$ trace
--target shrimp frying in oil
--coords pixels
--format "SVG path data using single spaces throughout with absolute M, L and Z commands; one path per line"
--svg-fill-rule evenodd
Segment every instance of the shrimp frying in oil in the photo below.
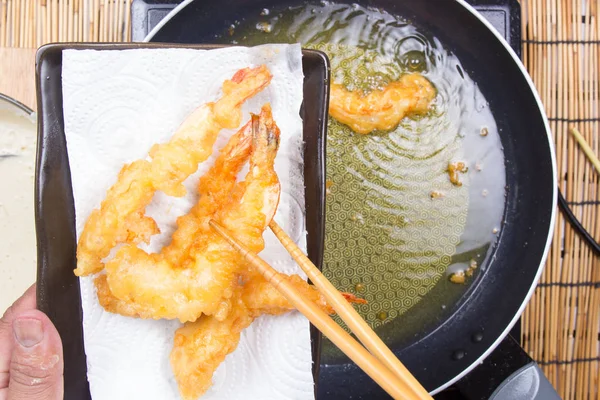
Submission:
M 74 272 L 78 276 L 90 275 L 101 271 L 104 266 L 102 261 L 118 243 L 134 244 L 149 241 L 151 236 L 159 232 L 154 220 L 144 215 L 144 211 L 158 189 L 172 196 L 182 196 L 186 193 L 182 182 L 198 169 L 198 164 L 209 157 L 218 134 L 223 129 L 230 129 L 239 126 L 241 119 L 241 107 L 244 102 L 261 91 L 270 83 L 272 76 L 265 65 L 254 68 L 245 68 L 238 71 L 232 78 L 223 84 L 223 95 L 218 101 L 204 104 L 191 113 L 178 129 L 169 142 L 155 145 L 149 152 L 150 160 L 138 160 L 123 167 L 116 182 L 109 190 L 99 209 L 95 209 L 87 220 L 79 240 L 77 251 L 77 267 Z
M 187 323 L 175 332 L 174 345 L 170 357 L 171 366 L 182 398 L 186 400 L 197 399 L 207 391 L 212 384 L 212 378 L 219 365 L 224 361 L 226 356 L 235 350 L 239 344 L 241 332 L 248 327 L 258 317 L 263 314 L 274 315 L 280 315 L 292 311 L 293 307 L 280 293 L 275 287 L 258 275 L 254 275 L 249 281 L 236 287 L 232 301 L 232 310 L 222 322 L 211 316 L 202 316 L 197 321 Z M 305 298 L 318 304 L 326 313 L 333 314 L 333 310 L 326 302 L 320 292 L 297 275 L 293 275 L 285 278 L 292 282 Z M 344 294 L 349 302 L 364 303 L 364 301 L 349 294 Z
M 368 134 L 375 130 L 389 131 L 397 126 L 404 117 L 410 114 L 420 114 L 426 112 L 436 95 L 436 91 L 433 85 L 425 78 L 419 74 L 404 74 L 399 81 L 390 83 L 382 90 L 373 91 L 364 97 L 358 93 L 349 91 L 342 85 L 331 83 L 330 103 L 329 110 L 330 115 L 338 121 L 348 126 L 354 131 L 361 134 Z
M 218 319 L 223 319 L 231 309 L 230 299 L 233 294 L 238 272 L 245 263 L 243 259 L 220 235 L 209 229 L 206 219 L 195 221 L 199 231 L 194 234 L 194 241 L 189 246 L 189 261 L 183 269 L 160 254 L 149 254 L 131 244 L 123 246 L 106 265 L 106 281 L 113 296 L 127 303 L 143 317 L 173 319 L 178 318 L 181 322 L 194 321 L 202 314 L 213 315 Z M 263 232 L 273 217 L 279 203 L 280 185 L 274 169 L 274 162 L 279 142 L 279 130 L 272 118 L 271 107 L 267 104 L 262 108 L 260 116 L 253 116 L 253 135 L 249 171 L 244 182 L 237 183 L 225 205 L 213 214 L 213 218 L 235 234 L 237 238 L 255 253 L 259 253 L 264 247 Z M 176 242 L 175 247 L 187 247 L 188 243 Z M 234 171 L 240 167 L 233 164 L 227 164 Z M 180 229 L 188 229 L 184 225 L 180 219 Z M 244 159 L 238 156 L 238 162 Z

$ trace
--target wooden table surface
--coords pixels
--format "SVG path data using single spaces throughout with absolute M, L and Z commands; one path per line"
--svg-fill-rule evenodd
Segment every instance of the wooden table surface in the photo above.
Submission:
M 35 61 L 36 49 L 20 48 L 0 48 L 0 92 L 21 102 L 34 110 L 36 109 L 35 78 Z

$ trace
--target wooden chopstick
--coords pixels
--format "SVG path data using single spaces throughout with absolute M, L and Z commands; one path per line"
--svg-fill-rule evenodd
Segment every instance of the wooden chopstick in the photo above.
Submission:
M 599 174 L 600 172 L 600 161 L 592 149 L 583 136 L 574 126 L 569 129 L 570 132 L 577 141 L 586 155 L 587 157 L 594 166 Z
M 283 279 L 283 275 L 274 270 L 271 266 L 236 240 L 227 230 L 212 219 L 209 223 L 212 228 L 222 236 L 254 267 L 299 311 L 318 329 L 391 396 L 395 399 L 415 400 L 420 398 L 415 396 L 407 385 L 403 382 L 382 363 L 355 340 L 315 303 L 303 297 L 288 280 Z
M 307 275 L 312 282 L 326 298 L 328 302 L 340 317 L 368 350 L 391 370 L 399 378 L 404 381 L 416 396 L 420 399 L 433 399 L 427 391 L 392 352 L 353 307 L 310 260 L 273 219 L 269 226 L 275 235 L 282 244 Z

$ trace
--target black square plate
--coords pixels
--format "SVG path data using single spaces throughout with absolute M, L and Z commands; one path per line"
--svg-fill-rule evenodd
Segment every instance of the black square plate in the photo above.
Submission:
M 75 213 L 70 171 L 64 128 L 62 86 L 62 51 L 68 49 L 114 50 L 176 48 L 211 49 L 224 47 L 212 45 L 130 44 L 52 44 L 41 47 L 38 51 L 36 61 L 36 76 L 38 111 L 38 140 L 35 195 L 36 203 L 35 215 L 38 253 L 37 288 L 38 308 L 49 316 L 62 338 L 65 364 L 64 376 L 66 400 L 81 400 L 90 398 L 82 329 L 82 312 L 78 278 L 73 273 L 76 263 L 76 242 Z M 307 242 L 308 256 L 317 267 L 321 268 L 324 242 L 325 182 L 325 143 L 329 97 L 329 85 L 330 69 L 328 57 L 322 52 L 304 49 L 303 53 L 304 97 L 300 113 L 303 120 L 304 156 L 305 161 L 304 174 L 305 182 Z M 311 336 L 313 356 L 313 376 L 318 377 L 320 333 L 311 325 Z

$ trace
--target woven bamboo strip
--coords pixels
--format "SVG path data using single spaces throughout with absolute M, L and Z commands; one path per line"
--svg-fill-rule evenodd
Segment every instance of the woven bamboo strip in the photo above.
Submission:
M 99 41 L 102 42 L 106 42 L 107 40 L 107 34 L 106 29 L 107 31 L 106 16 L 106 0 L 102 0 L 100 1 L 99 12 L 99 24 L 98 22 L 99 30 Z
M 81 42 L 82 41 L 81 34 L 81 15 L 82 11 L 80 8 L 80 0 L 73 0 L 74 4 L 73 6 L 74 8 L 74 18 L 73 25 L 74 25 L 73 32 L 73 40 L 77 42 Z
M 63 37 L 62 41 L 67 42 L 68 40 L 68 33 L 69 17 L 68 13 L 69 9 L 69 0 L 60 0 L 62 18 L 61 31 Z
M 12 46 L 14 42 L 15 34 L 15 30 L 16 22 L 14 17 L 15 13 L 13 4 L 13 0 L 8 0 L 7 11 L 7 18 L 6 22 L 7 30 L 7 46 Z
M 44 28 L 43 39 L 42 44 L 47 43 L 51 41 L 51 34 L 52 30 L 51 23 L 52 12 L 51 8 L 51 4 L 49 0 L 42 0 L 42 6 L 45 10 L 44 11 Z
M 19 47 L 24 47 L 24 22 L 23 18 L 26 10 L 23 10 L 23 0 L 19 0 L 14 2 L 14 6 L 16 10 L 16 23 L 17 21 L 16 28 L 17 38 L 15 41 Z
M 21 0 L 20 2 L 22 7 L 21 12 L 20 18 L 21 22 L 21 28 L 20 47 L 27 47 L 28 43 L 29 15 L 28 17 L 29 12 L 30 2 L 32 0 Z
M 89 3 L 91 7 L 89 12 L 90 30 L 89 28 L 90 36 L 89 41 L 93 42 L 98 40 L 98 16 L 99 0 L 93 0 L 93 2 L 90 1 Z
M 131 42 L 131 8 L 130 3 L 131 5 L 131 0 L 127 0 L 126 5 L 127 5 L 126 10 L 126 23 L 125 27 L 126 37 L 125 41 L 129 42 L 130 40 Z
M 123 33 L 124 25 L 124 21 L 123 4 L 117 2 L 117 19 L 116 17 L 117 23 L 117 40 L 121 41 L 124 40 Z
M 577 316 L 577 302 L 581 300 L 579 287 L 575 287 L 571 291 L 569 298 L 569 325 L 572 329 L 567 345 L 567 359 L 572 360 L 576 358 L 577 336 L 578 335 L 577 326 L 580 319 Z M 581 77 L 581 46 L 574 43 L 573 48 L 574 55 L 570 58 L 573 62 L 573 86 L 570 94 L 573 94 L 574 104 L 574 114 L 575 118 L 581 118 L 581 102 L 582 92 Z M 569 140 L 570 148 L 573 149 L 573 163 L 572 168 L 574 177 L 572 183 L 573 192 L 571 198 L 582 199 L 581 191 L 582 169 L 581 158 L 577 150 L 574 140 Z M 579 276 L 581 269 L 581 242 L 577 235 L 573 235 L 573 258 L 571 282 L 579 282 Z M 575 386 L 574 377 L 575 368 L 565 368 L 566 390 L 570 399 L 575 399 L 578 392 L 574 390 Z M 581 14 L 576 11 L 582 9 L 581 0 L 577 0 L 572 14 L 572 25 L 574 32 L 573 40 L 581 40 L 580 29 L 577 29 L 577 17 Z M 582 221 L 583 217 L 580 207 L 577 207 L 575 211 L 578 218 Z
M 65 13 L 63 11 L 64 5 L 66 2 L 66 0 L 57 0 L 57 13 L 58 17 L 57 33 L 58 31 L 57 37 L 57 41 L 62 42 L 66 41 L 65 40 L 64 36 L 65 26 L 65 22 L 64 17 Z
M 0 25 L 0 46 L 5 47 L 6 47 L 6 29 L 7 23 L 6 25 L 7 17 L 7 4 L 6 0 L 2 0 L 0 4 L 0 22 L 2 22 L 2 25 Z
M 559 292 L 557 286 L 548 288 L 550 323 L 548 329 L 544 334 L 545 361 L 556 359 L 558 351 L 557 341 L 558 335 L 557 329 L 558 325 L 559 297 Z M 560 55 L 563 50 L 563 45 L 558 46 L 553 46 L 554 54 L 552 61 L 555 66 L 556 85 L 554 82 L 549 83 L 554 90 L 553 94 L 548 112 L 552 115 L 558 113 L 559 105 L 558 94 L 559 96 L 559 87 L 563 81 L 563 75 L 562 60 Z M 552 256 L 545 265 L 549 270 L 549 278 L 545 281 L 556 282 L 559 280 L 559 268 L 556 267 L 561 263 L 560 250 L 560 246 L 556 245 L 562 238 L 561 234 L 564 221 L 559 217 L 557 223 L 558 229 L 555 230 L 552 249 Z M 564 13 L 563 8 L 561 3 L 552 2 L 556 11 L 554 15 L 554 23 L 550 37 L 557 35 Z M 557 376 L 557 366 L 550 364 L 545 371 L 551 379 Z M 561 145 L 556 134 L 553 136 L 558 148 Z M 557 131 L 557 122 L 552 123 L 553 132 Z M 558 161 L 562 164 L 562 159 Z
M 109 41 L 113 41 L 113 29 L 111 29 L 113 25 L 113 5 L 114 3 L 110 0 L 106 0 L 106 26 L 105 30 L 107 35 L 106 40 Z
M 49 0 L 51 3 L 51 16 L 49 21 L 49 25 L 51 28 L 51 32 L 50 39 L 53 43 L 54 42 L 58 41 L 58 33 L 59 29 L 58 18 L 58 5 L 57 0 Z
M 41 1 L 35 0 L 36 14 L 34 20 L 35 43 L 35 47 L 39 47 L 42 42 L 43 28 L 42 24 L 44 19 L 42 15 L 43 9 L 42 11 Z
M 20 20 L 21 12 L 21 0 L 13 0 L 13 17 L 14 29 L 13 42 L 16 46 L 20 46 L 20 40 L 21 36 L 20 34 L 21 18 Z
M 67 33 L 67 41 L 71 42 L 74 41 L 74 18 L 75 20 L 74 1 L 76 0 L 69 0 L 68 3 L 68 12 Z
M 590 304 L 590 287 L 581 286 L 578 306 L 577 321 L 578 323 L 576 329 L 578 340 L 576 344 L 575 358 L 585 358 L 588 353 L 588 322 L 589 318 L 588 311 Z M 591 57 L 591 45 L 585 43 L 582 50 L 584 58 L 582 65 L 582 92 L 580 98 L 583 106 L 582 111 L 583 118 L 590 118 L 590 112 L 591 94 L 593 82 L 592 71 L 589 64 Z M 593 189 L 592 173 L 590 166 L 585 157 L 580 157 L 584 169 L 583 184 L 583 198 L 588 199 L 592 197 L 591 189 Z M 576 377 L 575 388 L 586 388 L 589 392 L 589 375 L 586 374 L 588 363 L 578 363 L 572 372 Z M 590 260 L 593 256 L 587 247 L 582 253 L 583 260 L 581 264 L 582 276 L 580 278 L 580 282 L 591 280 L 591 264 Z M 584 28 L 583 39 L 591 39 L 591 13 L 590 3 L 586 2 L 584 14 L 587 20 Z M 584 224 L 589 227 L 593 224 L 592 215 L 588 207 L 583 207 L 583 216 Z M 591 123 L 587 122 L 583 124 L 589 134 L 591 134 Z M 577 398 L 583 398 L 584 391 L 577 391 Z
M 81 8 L 83 9 L 81 25 L 82 33 L 82 37 L 84 42 L 89 42 L 91 34 L 89 29 L 90 25 L 89 23 L 90 19 L 91 10 L 89 1 L 80 0 L 81 4 Z
M 75 0 L 75 10 L 77 14 L 77 17 L 75 22 L 76 28 L 76 32 L 75 39 L 77 42 L 81 42 L 84 40 L 83 38 L 84 14 L 84 9 L 81 0 Z
M 28 47 L 32 48 L 36 47 L 37 37 L 37 30 L 36 23 L 39 18 L 38 14 L 39 8 L 39 0 L 30 0 L 29 28 L 28 32 L 29 36 Z
M 61 2 L 63 9 L 62 7 L 63 19 L 63 41 L 68 42 L 69 40 L 69 27 L 70 23 L 69 21 L 71 16 L 69 10 L 70 4 L 73 0 L 62 0 Z
M 12 10 L 12 0 L 8 0 L 7 3 L 6 7 L 7 11 L 7 16 L 5 22 L 5 38 L 6 46 L 7 46 L 11 45 L 12 41 L 12 36 L 11 38 L 12 31 L 12 27 L 14 24 L 12 16 L 13 11 Z

